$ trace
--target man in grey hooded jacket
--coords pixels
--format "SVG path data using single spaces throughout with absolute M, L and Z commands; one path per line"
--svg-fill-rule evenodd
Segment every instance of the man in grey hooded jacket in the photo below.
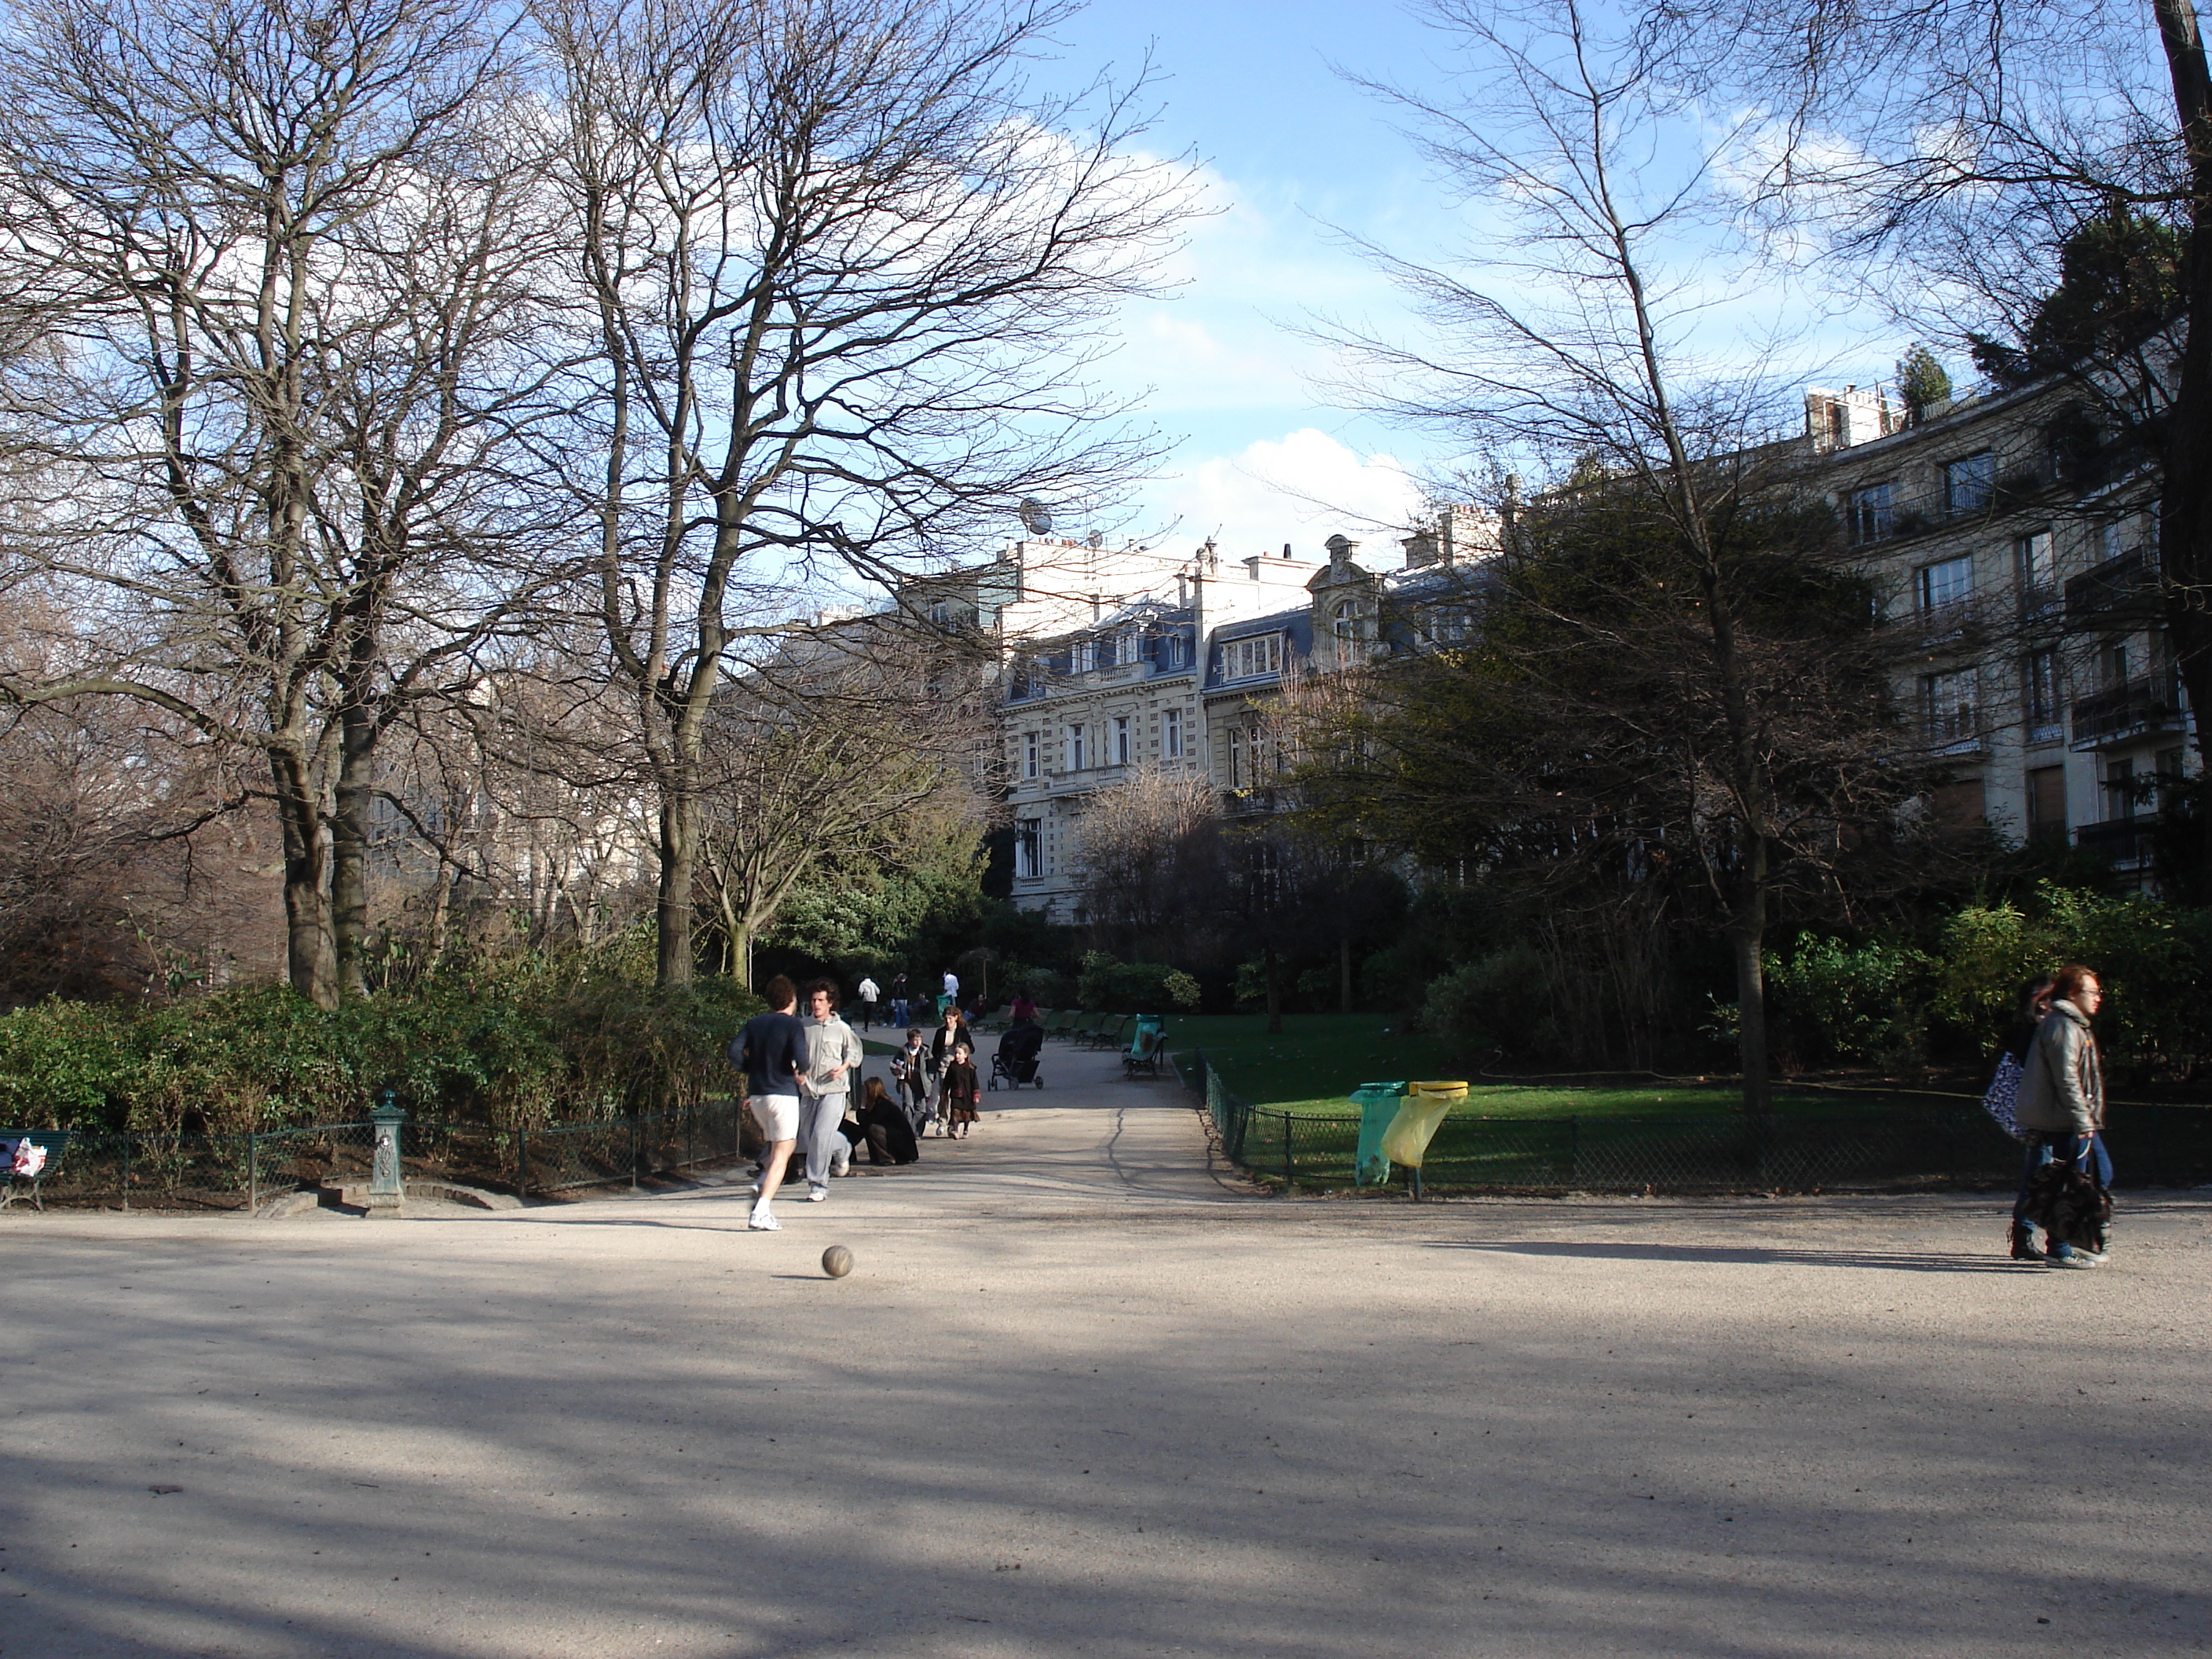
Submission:
M 835 1152 L 844 1139 L 842 1127 L 849 1093 L 859 1083 L 864 1053 L 860 1038 L 836 1013 L 837 991 L 828 980 L 817 980 L 809 984 L 806 1030 L 809 1065 L 807 1075 L 799 1080 L 802 1093 L 800 1136 L 810 1202 L 826 1200 Z
M 2015 1112 L 2016 1124 L 2029 1134 L 2026 1169 L 2014 1211 L 2014 1255 L 2033 1260 L 2030 1227 L 2022 1213 L 2028 1186 L 2039 1169 L 2057 1158 L 2076 1164 L 2107 1187 L 2113 1173 L 2103 1135 L 2105 1098 L 2100 1058 L 2090 1021 L 2102 1002 L 2101 984 L 2094 970 L 2075 963 L 2058 970 L 2051 1012 L 2039 1025 L 2022 1074 Z M 2051 1243 L 2045 1260 L 2065 1267 L 2095 1266 L 2104 1259 L 2058 1241 Z

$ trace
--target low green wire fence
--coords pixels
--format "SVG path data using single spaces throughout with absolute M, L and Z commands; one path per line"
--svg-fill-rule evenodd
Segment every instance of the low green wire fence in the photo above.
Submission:
M 46 1204 L 140 1206 L 224 1210 L 247 1209 L 290 1192 L 368 1182 L 373 1153 L 374 1126 L 365 1121 L 225 1135 L 72 1132 L 40 1182 Z M 443 1182 L 526 1196 L 642 1179 L 699 1164 L 730 1160 L 743 1151 L 743 1108 L 737 1099 L 715 1099 L 661 1114 L 505 1130 L 478 1125 L 406 1121 L 402 1131 L 403 1176 L 410 1181 Z
M 1889 1096 L 1841 1098 L 1832 1110 L 1796 1109 L 1759 1119 L 1711 1115 L 1489 1117 L 1457 1113 L 1444 1120 L 1430 1144 L 1420 1175 L 1426 1190 L 1671 1193 L 2008 1187 L 2019 1178 L 2023 1151 L 1974 1103 Z M 1293 1188 L 1352 1188 L 1360 1115 L 1251 1105 L 1230 1089 L 1200 1052 L 1183 1081 L 1201 1096 L 1224 1156 L 1246 1170 Z M 2212 1182 L 2212 1107 L 2114 1103 L 2106 1113 L 2118 1187 L 2192 1187 Z

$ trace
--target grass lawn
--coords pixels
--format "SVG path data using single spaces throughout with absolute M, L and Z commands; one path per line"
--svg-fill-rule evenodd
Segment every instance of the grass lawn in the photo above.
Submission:
M 1467 1079 L 1468 1068 L 1449 1044 L 1432 1036 L 1401 1032 L 1402 1017 L 1380 1013 L 1284 1015 L 1284 1031 L 1270 1036 L 1263 1015 L 1170 1017 L 1169 1045 L 1178 1056 L 1202 1048 L 1230 1088 L 1255 1106 L 1350 1112 L 1349 1091 L 1368 1081 Z M 1467 1115 L 1542 1117 L 1734 1115 L 1740 1106 L 1740 1092 L 1729 1085 L 1573 1087 L 1474 1083 L 1462 1113 Z M 1838 1109 L 1838 1097 L 1818 1091 L 1776 1091 L 1777 1111 Z

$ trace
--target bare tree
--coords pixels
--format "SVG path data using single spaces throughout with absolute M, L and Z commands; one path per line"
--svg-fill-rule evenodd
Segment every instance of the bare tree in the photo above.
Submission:
M 1471 68 L 1443 94 L 1383 88 L 1416 119 L 1427 155 L 1456 191 L 1510 214 L 1517 233 L 1477 252 L 1471 278 L 1432 265 L 1386 259 L 1433 325 L 1432 349 L 1352 336 L 1371 368 L 1365 400 L 1397 417 L 1443 428 L 1495 463 L 1543 476 L 1553 535 L 1588 543 L 1568 566 L 1548 557 L 1504 567 L 1528 629 L 1469 694 L 1513 715 L 1481 722 L 1483 755 L 1438 728 L 1427 739 L 1470 763 L 1469 788 L 1501 787 L 1492 823 L 1502 833 L 1546 841 L 1562 856 L 1609 816 L 1638 824 L 1627 838 L 1598 836 L 1601 854 L 1628 858 L 1650 828 L 1648 806 L 1663 799 L 1715 907 L 1735 967 L 1746 1109 L 1768 1107 L 1763 948 L 1790 860 L 1838 832 L 1837 790 L 1805 790 L 1805 768 L 1854 753 L 1871 769 L 1885 746 L 1880 679 L 1851 675 L 1839 705 L 1820 684 L 1801 629 L 1787 626 L 1791 584 L 1812 581 L 1788 498 L 1776 391 L 1753 370 L 1721 373 L 1701 364 L 1693 331 L 1711 292 L 1693 286 L 1716 258 L 1715 171 L 1741 134 L 1705 132 L 1692 144 L 1674 121 L 1673 65 L 1636 21 L 1588 12 L 1575 0 L 1529 7 L 1443 0 L 1432 15 Z M 1377 810 L 1338 829 L 1405 843 L 1420 830 Z M 1803 714 L 1825 708 L 1829 738 L 1809 747 Z M 1389 742 L 1352 775 L 1388 773 Z M 1847 791 L 1870 790 L 1873 772 L 1845 767 Z M 1832 726 L 1840 714 L 1861 736 L 1839 748 Z M 1524 545 L 1538 526 L 1522 513 Z
M 1793 235 L 1814 228 L 1836 269 L 1869 269 L 1901 310 L 1962 337 L 1996 332 L 2033 347 L 2028 325 L 2040 301 L 2062 283 L 2063 252 L 2103 226 L 2116 246 L 2146 224 L 2168 226 L 2177 259 L 2119 294 L 2103 323 L 2053 352 L 2028 350 L 2018 366 L 2070 380 L 2119 447 L 2155 464 L 2159 499 L 2158 555 L 2166 634 L 2193 709 L 2212 707 L 2212 79 L 2194 0 L 2152 0 L 2148 7 L 2071 0 L 2021 10 L 1984 0 L 1906 0 L 1843 8 L 1808 0 L 1755 0 L 1748 6 L 1689 5 L 1652 14 L 1682 53 L 1682 86 L 1753 98 L 1775 114 L 1763 156 L 1761 201 Z M 2212 814 L 2206 815 L 2199 863 L 2212 872 Z M 2212 736 L 2198 719 L 2196 744 L 2208 758 Z
M 539 12 L 559 58 L 566 145 L 565 179 L 582 284 L 598 309 L 597 430 L 587 465 L 572 473 L 598 524 L 596 606 L 614 671 L 635 701 L 659 814 L 660 978 L 689 981 L 712 723 L 733 643 L 781 626 L 793 586 L 811 572 L 885 580 L 1012 519 L 1022 501 L 1096 501 L 1133 476 L 1151 452 L 1084 383 L 1113 307 L 1143 286 L 1185 204 L 1180 169 L 1133 158 L 1127 96 L 1102 95 L 1098 112 L 1029 94 L 1018 68 L 1066 12 L 1060 3 L 970 6 L 945 0 L 549 0 Z
M 1194 921 L 1194 888 L 1212 868 L 1202 850 L 1212 844 L 1204 833 L 1214 825 L 1219 813 L 1213 793 L 1204 777 L 1188 769 L 1146 764 L 1135 767 L 1123 781 L 1092 794 L 1085 803 L 1077 828 L 1079 870 L 1087 912 L 1093 926 L 1110 934 L 1121 948 L 1133 949 Z
M 290 978 L 325 1006 L 360 978 L 351 945 L 362 923 L 362 856 L 374 746 L 399 705 L 454 678 L 472 642 L 508 614 L 512 592 L 471 562 L 516 526 L 519 467 L 501 458 L 544 409 L 532 335 L 545 223 L 529 206 L 529 128 L 510 117 L 500 21 L 468 0 L 338 0 L 311 10 L 221 3 L 187 12 L 141 0 L 53 0 L 23 9 L 3 76 L 11 118 L 0 138 L 0 228 L 12 267 L 0 328 L 52 343 L 9 364 L 6 396 L 35 468 L 18 469 L 35 505 L 11 526 L 9 559 L 66 579 L 82 627 L 74 660 L 45 682 L 9 679 L 0 694 L 20 703 L 105 695 L 139 700 L 263 757 L 283 845 Z
M 917 839 L 907 818 L 927 805 L 933 820 L 952 808 L 972 825 L 988 817 L 988 803 L 975 760 L 988 750 L 988 684 L 958 642 L 932 635 L 893 611 L 799 635 L 773 657 L 726 682 L 707 727 L 699 885 L 723 944 L 725 971 L 750 984 L 754 943 L 777 921 L 800 886 L 823 872 L 897 860 Z M 899 729 L 917 686 L 927 687 L 930 719 L 919 730 Z
M 0 1005 L 46 997 L 161 996 L 266 971 L 278 944 L 270 920 L 272 825 L 264 815 L 244 810 L 238 753 L 210 743 L 162 710 L 100 698 L 72 707 L 50 706 L 0 711 Z M 37 675 L 36 593 L 20 590 L 0 605 L 0 656 L 13 672 Z

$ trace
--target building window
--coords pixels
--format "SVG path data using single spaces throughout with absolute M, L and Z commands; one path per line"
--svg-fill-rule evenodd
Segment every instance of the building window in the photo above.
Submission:
M 2051 766 L 2030 769 L 2027 775 L 2027 828 L 2031 838 L 2063 837 L 2066 828 L 2064 767 Z
M 1281 635 L 1268 634 L 1226 642 L 1223 647 L 1224 678 L 1232 680 L 1279 672 L 1280 668 Z
M 2034 743 L 2055 741 L 2063 737 L 2058 653 L 2054 649 L 2046 649 L 2031 653 L 2023 659 L 2022 691 L 2028 742 Z
M 1042 822 L 1036 818 L 1017 821 L 1015 841 L 1015 875 L 1018 878 L 1036 878 L 1043 875 Z
M 1923 695 L 1927 729 L 1930 741 L 1941 746 L 1972 741 L 1978 736 L 1978 719 L 1974 673 L 1970 670 L 1923 677 Z
M 2102 684 L 2107 689 L 2118 689 L 2129 682 L 2134 661 L 2130 642 L 2123 638 L 2107 641 L 2100 649 L 2099 658 Z
M 2128 820 L 2136 817 L 2139 797 L 2135 774 L 2135 762 L 2131 757 L 2108 761 L 2105 782 L 2106 801 L 2105 816 L 2107 820 Z
M 1088 762 L 1085 726 L 1073 723 L 1067 727 L 1068 770 L 1079 771 L 1086 769 Z
M 1042 732 L 1033 731 L 1024 733 L 1023 778 L 1033 780 L 1040 776 L 1041 769 Z
M 1349 644 L 1356 641 L 1359 636 L 1360 607 L 1357 601 L 1347 600 L 1338 605 L 1334 611 L 1334 635 L 1340 643 Z
M 2016 560 L 2021 587 L 2027 593 L 2046 592 L 2057 586 L 2054 538 L 2048 529 L 2034 532 L 2015 540 Z
M 1112 740 L 1113 745 L 1111 764 L 1127 766 L 1131 761 L 1130 720 L 1129 716 L 1119 716 L 1113 719 Z
M 2172 798 L 2169 792 L 2185 778 L 2185 751 L 2180 746 L 2158 750 L 2153 758 L 2156 792 L 2156 811 L 2164 811 Z
M 1972 589 L 1972 563 L 1971 557 L 1961 557 L 1921 568 L 1917 573 L 1918 603 L 1923 611 L 1933 611 L 1968 599 Z
M 1986 451 L 1946 465 L 1943 471 L 1946 506 L 1948 513 L 1954 515 L 1988 509 L 1994 497 L 1995 453 Z
M 1163 715 L 1163 729 L 1164 752 L 1169 758 L 1182 757 L 1184 751 L 1183 714 L 1181 709 L 1170 708 Z
M 1846 519 L 1850 539 L 1854 543 L 1868 543 L 1882 539 L 1891 533 L 1893 520 L 1893 484 L 1884 482 L 1850 492 L 1846 504 Z
M 1090 672 L 1098 665 L 1098 642 L 1094 639 L 1086 638 L 1075 642 L 1071 650 L 1071 672 L 1079 673 Z
M 1244 732 L 1241 726 L 1232 726 L 1227 731 L 1228 783 L 1231 790 L 1245 787 Z

